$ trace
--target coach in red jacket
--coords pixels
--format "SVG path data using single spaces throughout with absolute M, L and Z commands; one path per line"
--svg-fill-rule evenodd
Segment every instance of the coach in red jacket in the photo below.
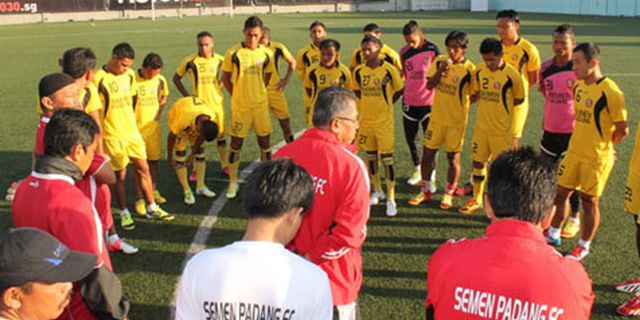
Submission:
M 304 256 L 321 267 L 329 276 L 334 306 L 334 319 L 359 319 L 359 314 L 356 301 L 362 282 L 362 262 L 360 250 L 366 236 L 366 225 L 369 215 L 369 181 L 365 164 L 350 150 L 359 126 L 356 98 L 351 92 L 344 89 L 331 87 L 324 90 L 319 94 L 313 113 L 313 128 L 308 130 L 298 139 L 282 148 L 274 157 L 288 157 L 307 170 L 314 180 L 315 193 L 313 206 L 305 216 L 298 234 L 289 246 L 290 249 Z

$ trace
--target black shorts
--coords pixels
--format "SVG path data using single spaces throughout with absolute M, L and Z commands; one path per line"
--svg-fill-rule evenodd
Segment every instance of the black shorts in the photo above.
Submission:
M 426 120 L 429 116 L 431 110 L 431 106 L 417 106 L 403 105 L 402 110 L 403 117 L 408 120 L 421 123 Z
M 562 157 L 566 151 L 568 147 L 571 134 L 569 133 L 554 133 L 546 131 L 543 131 L 543 135 L 541 140 L 540 147 L 541 151 L 549 156 L 553 157 L 558 159 Z

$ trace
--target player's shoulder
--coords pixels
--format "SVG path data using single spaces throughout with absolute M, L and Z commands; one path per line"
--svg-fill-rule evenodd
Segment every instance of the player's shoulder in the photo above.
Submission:
M 387 73 L 398 74 L 401 72 L 391 63 L 387 61 L 381 60 L 382 61 L 382 65 L 381 66 Z
M 353 71 L 354 76 L 357 73 L 361 73 L 364 68 L 366 68 L 366 64 L 361 64 L 357 66 L 356 66 L 354 70 Z
M 554 60 L 553 58 L 549 58 L 541 63 L 540 72 L 541 73 L 545 72 L 544 71 L 554 65 Z
M 463 63 L 464 68 L 470 72 L 471 72 L 477 68 L 477 66 L 469 58 L 465 58 L 464 65 Z
M 108 74 L 108 73 L 103 66 L 97 69 L 94 75 L 94 83 L 98 84 L 99 82 L 105 78 Z
M 617 84 L 614 80 L 607 76 L 606 76 L 596 82 L 597 85 L 601 87 L 604 91 L 608 91 L 618 93 L 622 93 L 622 92 Z
M 216 61 L 220 61 L 220 62 L 224 60 L 224 56 L 220 54 L 216 53 L 213 53 L 213 54 L 212 58 Z
M 313 63 L 308 67 L 307 72 L 309 73 L 314 72 L 318 72 L 317 70 L 321 68 L 322 67 L 319 62 L 315 62 L 317 63 Z
M 527 39 L 523 37 L 521 37 L 520 40 L 519 45 L 526 50 L 535 51 L 537 54 L 537 48 L 532 42 Z
M 439 52 L 440 51 L 439 48 L 436 43 L 432 42 L 428 40 L 425 41 L 424 47 L 426 50 Z
M 196 53 L 191 53 L 182 59 L 183 64 L 184 63 L 187 63 L 194 60 L 198 57 L 198 54 Z
M 158 74 L 157 77 L 158 80 L 162 83 L 166 85 L 167 81 L 165 76 L 161 74 Z
M 498 70 L 503 73 L 507 76 L 511 78 L 521 78 L 521 75 L 516 68 L 511 65 L 505 61 L 505 62 L 504 66 Z
M 227 49 L 225 56 L 228 55 L 232 55 L 236 53 L 238 51 L 243 48 L 243 45 L 241 43 L 237 43 L 239 44 L 236 44 Z
M 343 64 L 345 63 L 338 62 L 337 64 L 339 69 L 342 73 L 350 74 L 351 72 L 347 65 Z

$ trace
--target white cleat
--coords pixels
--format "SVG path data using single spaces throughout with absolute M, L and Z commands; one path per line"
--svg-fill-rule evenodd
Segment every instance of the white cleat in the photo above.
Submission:
M 375 191 L 371 194 L 370 199 L 370 205 L 376 205 L 380 203 L 380 201 L 384 200 L 385 198 L 385 197 L 384 193 L 375 192 Z
M 216 196 L 215 192 L 214 192 L 206 187 L 203 187 L 196 190 L 196 192 L 197 195 L 203 196 L 207 198 L 213 198 Z
M 235 198 L 237 196 L 238 188 L 239 190 L 239 185 L 236 183 L 230 183 L 227 190 L 226 194 L 226 198 L 231 199 Z
M 395 217 L 397 214 L 397 209 L 395 201 L 389 200 L 386 203 L 386 215 L 389 217 Z

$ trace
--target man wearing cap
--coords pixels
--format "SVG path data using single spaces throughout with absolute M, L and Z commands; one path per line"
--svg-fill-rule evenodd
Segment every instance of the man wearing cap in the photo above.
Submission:
M 74 184 L 88 169 L 96 152 L 99 128 L 90 116 L 79 110 L 63 109 L 57 111 L 48 123 L 44 138 L 44 154 L 36 157 L 35 166 L 32 174 L 21 183 L 16 192 L 12 209 L 12 217 L 16 227 L 34 227 L 50 233 L 71 249 L 97 255 L 97 267 L 104 265 L 111 270 L 111 263 L 103 236 L 101 222 L 91 202 Z M 70 307 L 71 319 L 94 319 L 80 296 L 75 294 Z
M 0 319 L 13 320 L 25 319 L 44 320 L 54 319 L 61 315 L 69 304 L 72 293 L 72 283 L 81 280 L 91 272 L 95 265 L 97 257 L 95 255 L 69 250 L 65 245 L 49 234 L 34 228 L 16 228 L 0 234 Z

